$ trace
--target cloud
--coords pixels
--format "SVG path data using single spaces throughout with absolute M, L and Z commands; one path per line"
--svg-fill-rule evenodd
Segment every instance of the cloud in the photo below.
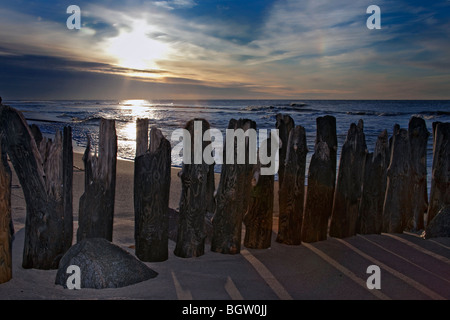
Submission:
M 197 5 L 196 1 L 190 0 L 169 0 L 167 1 L 157 1 L 153 2 L 154 5 L 158 7 L 170 10 L 185 8 L 191 8 Z

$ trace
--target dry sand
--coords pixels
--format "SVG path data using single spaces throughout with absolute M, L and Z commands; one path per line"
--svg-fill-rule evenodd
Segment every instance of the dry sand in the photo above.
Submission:
M 255 301 L 285 299 L 355 300 L 366 299 L 450 299 L 450 238 L 424 240 L 408 234 L 386 235 L 360 235 L 345 239 L 330 239 L 312 244 L 303 244 L 299 246 L 290 246 L 277 243 L 273 232 L 271 248 L 263 250 L 252 250 L 243 247 L 240 255 L 227 255 L 211 252 L 209 245 L 205 245 L 205 254 L 199 258 L 183 259 L 172 254 L 176 244 L 169 240 L 169 257 L 167 261 L 145 264 L 158 273 L 156 278 L 123 288 L 98 290 L 92 289 L 70 290 L 54 284 L 57 270 L 22 269 L 21 265 L 24 237 L 25 203 L 17 177 L 13 176 L 12 213 L 16 232 L 13 244 L 13 279 L 0 285 L 0 299 L 125 299 L 172 300 L 219 300 L 242 299 Z M 133 184 L 134 162 L 118 160 L 113 242 L 133 254 L 134 236 Z M 84 171 L 74 168 L 74 233 L 77 229 L 78 201 L 84 190 Z M 368 290 L 366 283 L 368 265 L 380 265 L 382 290 Z M 181 186 L 177 168 L 173 168 L 170 201 L 170 207 L 177 210 L 180 197 Z M 75 167 L 83 168 L 80 154 L 74 154 Z M 273 230 L 277 230 L 278 205 L 275 206 Z M 278 189 L 275 183 L 275 204 L 277 200 Z M 182 310 L 170 307 L 176 313 Z M 216 174 L 216 185 L 220 178 Z M 155 311 L 153 304 L 149 310 Z
M 25 269 L 21 268 L 26 210 L 26 205 L 20 184 L 13 170 L 12 193 L 12 216 L 16 233 L 13 245 L 13 279 L 4 284 L 0 284 L 0 299 L 62 299 L 121 298 L 144 299 L 177 299 L 173 286 L 175 274 L 169 272 L 162 266 L 174 263 L 187 263 L 192 265 L 196 259 L 180 259 L 172 254 L 175 245 L 174 241 L 169 241 L 169 261 L 161 263 L 147 263 L 151 268 L 160 273 L 158 277 L 152 281 L 123 288 L 115 289 L 98 290 L 84 289 L 79 292 L 72 292 L 54 284 L 56 270 L 47 271 L 32 269 Z M 134 218 L 133 187 L 134 161 L 118 160 L 117 165 L 117 172 L 115 210 L 113 233 L 113 242 L 134 255 Z M 78 220 L 79 200 L 84 191 L 84 165 L 82 161 L 82 154 L 74 152 L 73 208 L 74 220 L 74 234 L 73 243 L 76 243 L 76 232 L 78 228 Z M 181 191 L 181 183 L 178 175 L 180 168 L 173 167 L 172 172 L 169 207 L 178 210 Z M 204 261 L 206 257 L 213 260 L 226 260 L 231 263 L 236 258 L 213 253 L 205 247 L 205 258 L 197 258 Z M 159 290 L 151 290 L 144 284 L 149 282 L 158 284 Z M 278 205 L 276 199 L 275 203 L 274 214 L 278 216 Z M 215 174 L 216 188 L 219 182 L 220 174 Z M 161 288 L 169 286 L 168 292 Z M 161 274 L 161 266 L 166 271 Z M 204 297 L 213 297 L 206 293 Z

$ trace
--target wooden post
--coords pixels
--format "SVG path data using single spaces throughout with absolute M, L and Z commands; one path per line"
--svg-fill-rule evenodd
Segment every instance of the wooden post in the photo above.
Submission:
M 7 162 L 6 152 L 3 145 L 3 139 L 0 135 L 0 284 L 7 282 L 12 278 L 12 236 L 10 227 L 11 219 L 11 171 Z
M 408 136 L 410 145 L 411 173 L 411 186 L 412 190 L 411 203 L 411 212 L 409 229 L 412 231 L 423 230 L 424 228 L 424 214 L 427 210 L 428 206 L 427 179 L 427 151 L 428 139 L 430 134 L 427 129 L 425 119 L 413 116 L 410 120 L 408 130 Z
M 337 146 L 336 123 L 336 118 L 332 116 L 319 117 L 316 121 L 317 125 L 316 134 L 315 151 L 311 159 L 308 176 L 308 183 L 306 195 L 305 208 L 301 234 L 302 241 L 307 243 L 326 240 L 328 231 L 328 222 L 332 212 L 333 200 L 335 187 L 336 171 L 336 158 Z
M 225 160 L 227 156 L 227 144 L 232 143 L 234 148 L 234 156 L 233 163 L 228 163 L 224 162 L 222 166 L 221 175 L 216 197 L 216 208 L 213 220 L 213 235 L 211 243 L 211 251 L 227 254 L 235 254 L 240 253 L 241 244 L 242 224 L 244 215 L 249 205 L 251 188 L 252 174 L 254 164 L 249 164 L 249 149 L 250 139 L 245 139 L 245 164 L 237 164 L 237 147 L 238 143 L 234 137 L 232 141 L 225 141 L 224 156 Z M 237 130 L 242 129 L 245 133 L 248 130 L 256 130 L 256 122 L 246 119 L 231 119 L 227 129 Z M 252 150 L 256 153 L 256 149 Z
M 387 130 L 384 130 L 378 137 L 376 144 L 374 153 L 369 153 L 366 158 L 364 178 L 361 202 L 359 212 L 359 220 L 357 232 L 361 234 L 380 234 L 382 230 L 383 218 L 383 206 L 385 197 L 387 178 L 387 170 L 389 154 L 389 146 Z
M 287 150 L 288 150 L 288 143 L 290 131 L 294 128 L 295 124 L 293 119 L 288 115 L 276 114 L 276 127 L 279 131 L 279 138 L 281 143 L 281 147 L 279 151 L 279 163 L 278 178 L 279 190 L 281 190 L 282 182 L 283 184 L 285 166 Z
M 383 222 L 389 224 L 382 228 L 390 233 L 402 233 L 407 225 L 407 220 L 410 216 L 411 208 L 411 171 L 410 148 L 407 129 L 400 129 L 393 137 L 391 160 L 387 173 L 387 183 L 385 200 L 383 210 Z
M 203 141 L 204 134 L 210 127 L 209 123 L 203 119 L 193 119 L 187 123 L 185 127 L 186 133 L 191 137 L 190 145 L 186 145 L 182 152 L 187 152 L 186 147 L 190 147 L 191 163 L 183 163 L 181 172 L 179 174 L 181 179 L 182 187 L 180 205 L 180 213 L 178 227 L 176 246 L 174 252 L 176 256 L 184 258 L 198 257 L 204 254 L 204 248 L 206 235 L 205 228 L 205 218 L 207 210 L 207 200 L 208 194 L 207 189 L 208 173 L 213 167 L 204 162 L 203 152 L 210 142 Z M 201 162 L 195 161 L 196 155 L 201 157 Z M 202 150 L 196 150 L 195 145 Z
M 248 210 L 243 219 L 243 221 L 246 227 L 245 229 L 244 246 L 248 248 L 257 249 L 265 249 L 270 247 L 271 243 L 271 239 L 273 222 L 274 180 L 274 175 L 261 175 L 261 164 L 255 166 L 254 170 L 252 183 L 251 198 Z M 270 139 L 266 142 L 270 145 Z
M 86 238 L 104 238 L 112 242 L 116 178 L 117 148 L 117 138 L 114 120 L 101 119 L 99 133 L 99 147 L 98 154 L 91 154 L 91 143 L 88 136 L 88 143 L 83 158 L 85 169 L 85 193 L 80 197 L 79 208 L 79 227 L 77 231 L 77 241 L 79 242 Z
M 4 136 L 6 148 L 14 167 L 22 187 L 27 206 L 27 213 L 25 225 L 25 238 L 22 267 L 26 268 L 47 269 L 56 269 L 60 259 L 71 245 L 73 233 L 72 220 L 72 187 L 73 161 L 71 131 L 69 127 L 64 130 L 64 137 L 60 132 L 56 132 L 55 141 L 44 139 L 41 143 L 41 150 L 46 150 L 45 157 L 42 158 L 35 140 L 22 114 L 14 109 L 7 106 L 0 106 L 1 131 Z
M 296 126 L 290 133 L 288 142 L 284 175 L 284 181 L 279 190 L 279 226 L 276 241 L 282 243 L 292 245 L 301 245 L 301 235 L 304 209 L 305 189 L 305 180 L 306 158 L 308 150 L 307 145 L 305 128 L 301 126 Z
M 350 237 L 356 234 L 356 229 L 358 218 L 359 206 L 361 198 L 361 193 L 364 171 L 365 160 L 367 152 L 367 148 L 365 140 L 365 136 L 363 130 L 363 121 L 359 120 L 358 125 L 352 123 L 348 132 L 347 137 L 342 149 L 333 206 L 333 210 L 330 227 L 330 236 L 340 238 Z
M 169 214 L 168 216 L 171 175 L 171 147 L 170 143 L 157 128 L 152 128 L 150 132 L 150 143 L 148 146 L 148 119 L 137 119 L 137 137 L 134 180 L 135 235 L 136 249 L 136 255 L 140 260 L 148 262 L 156 262 L 168 260 L 168 252 Z
M 449 173 L 450 169 L 450 123 L 442 123 L 433 123 L 433 138 L 434 142 L 433 153 L 432 178 L 431 182 L 430 201 L 427 217 L 427 225 L 431 223 L 431 222 L 440 210 L 450 205 L 450 177 Z

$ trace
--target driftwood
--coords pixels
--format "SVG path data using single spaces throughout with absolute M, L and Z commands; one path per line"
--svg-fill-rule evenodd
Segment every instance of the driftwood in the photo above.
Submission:
M 71 131 L 70 127 L 66 127 L 63 134 L 57 131 L 54 141 L 46 139 L 41 140 L 39 149 L 27 123 L 22 114 L 14 109 L 7 106 L 0 106 L 1 129 L 6 148 L 21 184 L 27 206 L 27 212 L 25 226 L 25 238 L 22 267 L 26 268 L 47 269 L 56 269 L 60 259 L 71 245 L 73 233 L 72 220 L 72 188 L 73 160 Z M 42 157 L 39 150 L 46 150 Z
M 91 154 L 91 144 L 89 136 L 86 150 L 83 156 L 83 160 L 85 169 L 85 190 L 79 201 L 79 227 L 77 231 L 77 241 L 79 242 L 86 238 L 104 238 L 112 242 L 116 178 L 117 148 L 117 138 L 114 120 L 101 119 L 99 134 L 99 147 L 98 154 Z
M 251 198 L 247 213 L 244 216 L 243 221 L 245 225 L 245 229 L 244 246 L 248 248 L 257 249 L 264 249 L 269 248 L 271 244 L 271 240 L 273 221 L 274 181 L 274 175 L 261 175 L 261 165 L 255 165 L 253 172 Z M 270 145 L 270 139 L 266 142 Z
M 278 131 L 281 147 L 279 151 L 279 164 L 278 177 L 279 191 L 283 183 L 284 177 L 285 164 L 288 147 L 288 143 L 290 132 L 295 126 L 293 119 L 288 115 L 276 114 L 276 129 L 280 130 Z
M 411 186 L 412 190 L 411 203 L 411 211 L 408 228 L 413 231 L 422 230 L 424 229 L 424 214 L 427 210 L 428 206 L 427 179 L 427 151 L 428 139 L 430 134 L 427 129 L 424 118 L 412 117 L 409 123 L 408 131 L 410 147 L 411 171 Z
M 401 128 L 393 137 L 391 160 L 387 173 L 387 183 L 385 199 L 383 210 L 383 223 L 388 224 L 382 227 L 386 232 L 393 233 L 402 233 L 407 226 L 408 219 L 411 215 L 411 170 L 410 147 L 407 130 Z
M 302 241 L 307 243 L 325 240 L 327 239 L 328 226 L 328 222 L 332 212 L 334 191 L 335 189 L 337 149 L 336 118 L 332 116 L 318 117 L 316 121 L 317 125 L 316 134 L 315 151 L 311 159 L 308 176 L 308 182 L 301 235 Z
M 9 281 L 12 277 L 12 236 L 10 227 L 11 221 L 11 178 L 12 176 L 11 171 L 7 162 L 7 157 L 1 142 L 3 140 L 0 135 L 0 284 Z
M 374 152 L 367 155 L 365 165 L 365 169 L 362 195 L 359 212 L 359 220 L 357 232 L 361 234 L 380 234 L 382 231 L 383 217 L 383 207 L 385 196 L 387 180 L 387 168 L 389 164 L 389 146 L 387 130 L 384 130 L 378 137 Z
M 363 123 L 361 119 L 357 125 L 352 123 L 348 132 L 346 140 L 342 148 L 339 170 L 334 199 L 333 210 L 330 227 L 330 236 L 339 238 L 343 238 L 355 235 L 358 217 L 364 171 L 365 160 L 367 152 L 367 148 L 365 140 L 365 136 L 363 130 Z
M 199 134 L 203 137 L 205 132 L 211 127 L 205 119 L 193 119 L 186 124 L 185 129 L 189 132 L 191 139 L 190 147 L 191 153 L 191 164 L 183 163 L 182 168 L 179 174 L 181 181 L 182 187 L 180 203 L 180 212 L 176 245 L 174 252 L 176 256 L 184 258 L 197 257 L 203 255 L 206 235 L 205 230 L 205 218 L 207 210 L 208 192 L 207 187 L 208 175 L 213 168 L 213 165 L 207 165 L 202 156 L 202 162 L 197 164 L 194 162 L 195 154 L 201 152 L 201 155 L 210 142 L 202 141 L 201 150 L 194 150 L 194 140 L 198 139 L 197 134 Z M 195 123 L 201 123 L 201 131 L 195 133 Z
M 432 177 L 431 183 L 430 200 L 427 217 L 427 224 L 430 224 L 431 222 L 441 209 L 450 206 L 450 127 L 450 123 L 433 123 L 433 141 L 434 139 L 433 152 Z
M 168 214 L 171 176 L 171 147 L 170 143 L 157 128 L 152 128 L 150 132 L 150 144 L 148 144 L 148 119 L 137 119 L 137 135 L 136 154 L 134 176 L 134 195 L 136 255 L 140 260 L 148 262 L 156 262 L 168 260 L 169 220 Z
M 216 198 L 216 208 L 213 220 L 213 235 L 211 245 L 211 251 L 227 254 L 235 254 L 240 253 L 242 228 L 243 217 L 249 206 L 253 165 L 249 163 L 248 142 L 245 143 L 245 164 L 237 164 L 237 144 L 234 138 L 233 144 L 234 146 L 234 160 L 233 164 L 223 163 Z M 245 132 L 250 129 L 256 130 L 256 122 L 246 119 L 231 119 L 227 128 L 235 130 L 241 129 Z M 226 140 L 224 150 L 224 159 L 226 159 L 227 151 L 227 143 L 231 142 Z
M 308 150 L 307 145 L 305 128 L 301 126 L 296 126 L 290 133 L 287 145 L 287 150 L 284 175 L 284 181 L 279 190 L 279 221 L 278 234 L 276 240 L 278 242 L 291 245 L 297 245 L 301 244 L 301 235 L 303 218 L 305 193 L 305 180 L 306 158 Z

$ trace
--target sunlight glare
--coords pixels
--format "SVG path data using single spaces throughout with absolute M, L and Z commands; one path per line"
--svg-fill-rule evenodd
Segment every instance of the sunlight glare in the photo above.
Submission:
M 119 66 L 130 69 L 143 70 L 157 69 L 157 61 L 164 58 L 168 51 L 168 45 L 162 42 L 153 39 L 148 36 L 148 34 L 155 31 L 153 26 L 149 25 L 145 20 L 137 20 L 132 25 L 131 30 L 125 29 L 121 29 L 118 36 L 110 39 L 106 47 L 109 54 L 118 60 Z M 148 77 L 154 77 L 154 74 L 147 74 Z

